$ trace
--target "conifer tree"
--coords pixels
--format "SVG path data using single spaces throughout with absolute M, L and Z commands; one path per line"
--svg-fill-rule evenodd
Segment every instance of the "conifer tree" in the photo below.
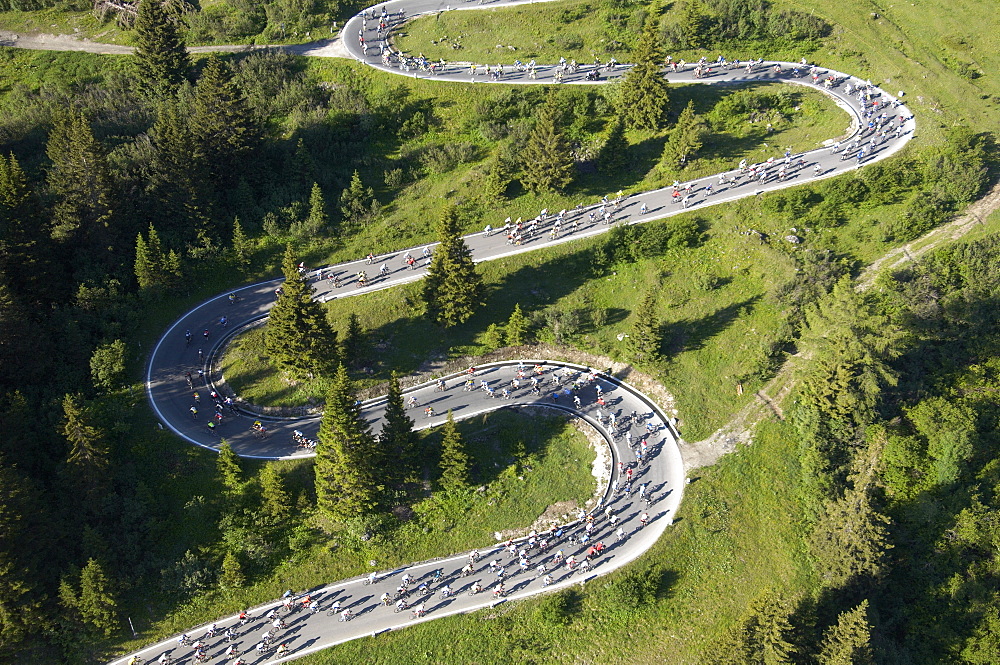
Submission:
M 521 181 L 526 188 L 535 193 L 563 191 L 572 181 L 575 164 L 570 147 L 557 125 L 558 111 L 551 99 L 539 112 L 535 125 L 522 154 L 523 159 Z
M 243 93 L 233 80 L 233 72 L 217 55 L 211 55 L 208 60 L 196 86 L 195 94 L 191 104 L 189 126 L 206 159 L 210 178 L 219 190 L 227 189 L 236 183 L 239 176 L 244 170 L 247 157 L 256 149 L 260 139 L 260 129 Z
M 208 226 L 212 210 L 208 166 L 204 147 L 192 130 L 187 112 L 174 99 L 166 99 L 159 102 L 157 118 L 149 134 L 155 153 L 151 164 L 148 193 L 158 204 L 152 213 L 171 244 L 188 243 Z
M 221 572 L 219 579 L 219 585 L 224 589 L 237 589 L 243 587 L 247 581 L 239 559 L 233 551 L 227 551 L 222 561 Z
M 242 273 L 247 274 L 251 261 L 253 249 L 253 243 L 246 235 L 238 217 L 235 217 L 233 222 L 232 239 L 232 247 L 233 255 L 236 266 Z
M 147 238 L 143 237 L 141 233 L 137 235 L 135 254 L 134 270 L 140 289 L 144 291 L 157 292 L 174 286 L 180 276 L 180 258 L 173 250 L 165 252 L 156 228 L 150 223 Z
M 134 24 L 136 43 L 134 54 L 135 68 L 140 89 L 147 94 L 155 96 L 172 95 L 185 78 L 190 68 L 190 61 L 176 22 L 165 10 L 161 0 L 140 0 Z
M 871 628 L 868 617 L 868 601 L 867 599 L 853 609 L 843 612 L 838 616 L 836 624 L 825 631 L 818 660 L 818 665 L 874 665 L 874 658 L 870 642 L 870 634 Z
M 91 558 L 81 572 L 80 581 L 80 590 L 76 601 L 79 614 L 85 623 L 99 632 L 106 636 L 112 635 L 118 628 L 117 603 L 111 591 L 109 582 L 102 567 L 97 560 Z
M 519 304 L 515 304 L 515 307 L 509 318 L 505 328 L 505 336 L 507 345 L 512 346 L 519 346 L 527 343 L 529 323 L 528 319 L 523 313 Z
M 20 554 L 15 549 L 15 544 L 25 542 L 25 512 L 33 507 L 35 498 L 25 491 L 26 479 L 15 470 L 0 464 L 0 542 L 3 546 L 0 550 L 0 653 L 19 642 L 34 629 L 39 628 L 41 600 L 42 596 L 29 582 L 28 570 L 19 561 Z
M 103 432 L 92 423 L 93 417 L 84 406 L 81 396 L 66 394 L 63 399 L 63 420 L 62 433 L 71 447 L 66 461 L 73 480 L 78 486 L 80 492 L 87 500 L 87 505 L 96 506 L 107 483 L 108 451 Z
M 329 221 L 329 217 L 326 210 L 326 205 L 321 188 L 317 183 L 313 183 L 310 195 L 309 206 L 309 214 L 306 223 L 306 231 L 312 236 L 319 234 L 328 227 Z
M 355 366 L 363 365 L 368 356 L 368 350 L 364 331 L 361 326 L 360 319 L 357 313 L 352 312 L 349 316 L 343 342 L 343 352 L 345 363 Z
M 703 665 L 782 665 L 791 664 L 795 655 L 794 647 L 789 641 L 793 629 L 788 619 L 790 609 L 781 597 L 768 593 L 754 600 L 740 619 L 720 641 L 706 649 L 702 659 Z
M 145 290 L 157 285 L 158 266 L 151 253 L 142 233 L 137 234 L 135 251 L 134 272 L 140 289 Z
M 647 21 L 632 60 L 634 64 L 625 77 L 620 88 L 619 112 L 628 128 L 650 130 L 659 129 L 665 123 L 669 99 L 668 84 L 660 69 L 664 59 L 659 43 L 659 20 L 652 15 Z M 652 12 L 656 15 L 660 9 L 656 8 Z
M 374 219 L 378 215 L 379 207 L 372 187 L 364 187 L 359 174 L 356 169 L 353 173 L 349 186 L 342 193 L 340 199 L 340 209 L 347 227 L 357 228 L 363 226 Z
M 483 303 L 483 290 L 482 279 L 475 269 L 470 250 L 461 235 L 456 208 L 450 205 L 445 208 L 437 228 L 439 244 L 424 282 L 422 294 L 427 307 L 427 315 L 435 322 L 445 328 L 466 322 Z
M 264 466 L 259 475 L 262 502 L 261 511 L 268 525 L 277 525 L 284 521 L 291 513 L 292 506 L 289 495 L 285 488 L 284 481 L 276 465 L 272 463 Z
M 313 299 L 311 286 L 299 275 L 292 248 L 287 246 L 283 261 L 283 270 L 285 278 L 281 293 L 271 311 L 265 334 L 265 348 L 273 363 L 288 374 L 297 378 L 331 374 L 338 361 L 338 349 L 336 332 L 332 328 L 321 305 Z
M 620 113 L 612 119 L 606 138 L 598 154 L 598 167 L 603 174 L 618 174 L 626 164 L 628 143 L 625 133 L 625 124 Z
M 703 122 L 694 111 L 693 100 L 689 102 L 678 118 L 666 141 L 660 163 L 661 167 L 669 173 L 685 167 L 695 156 L 702 145 L 704 135 L 706 130 Z
M 90 366 L 92 381 L 95 387 L 102 390 L 110 391 L 123 384 L 125 371 L 125 358 L 127 350 L 125 342 L 121 340 L 115 340 L 109 343 L 98 346 L 91 355 Z
M 92 265 L 96 262 L 109 261 L 108 250 L 116 240 L 111 226 L 112 218 L 111 202 L 112 198 L 111 178 L 104 152 L 94 137 L 87 119 L 78 111 L 61 111 L 55 115 L 53 128 L 49 135 L 46 151 L 52 164 L 48 172 L 48 186 L 55 198 L 52 215 L 51 234 L 53 238 L 73 250 L 81 262 Z
M 318 507 L 337 522 L 368 515 L 375 511 L 382 488 L 377 482 L 378 474 L 385 471 L 377 468 L 378 452 L 368 424 L 362 416 L 352 383 L 344 366 L 340 365 L 334 376 L 327 398 L 316 449 L 315 482 Z
M 452 413 L 449 409 L 446 422 L 442 427 L 442 448 L 440 466 L 441 471 L 440 482 L 441 487 L 447 492 L 466 490 L 469 486 L 469 476 L 470 460 L 465 448 L 465 443 L 455 423 Z
M 6 157 L 0 154 L 0 272 L 6 276 L 7 285 L 17 294 L 34 302 L 47 298 L 55 285 L 51 284 L 50 253 L 43 248 L 47 243 L 38 200 L 29 186 L 27 178 L 16 157 L 12 153 Z
M 659 326 L 656 310 L 656 299 L 654 291 L 650 291 L 645 296 L 636 312 L 632 330 L 628 338 L 627 347 L 634 362 L 641 363 L 655 362 L 659 356 L 660 339 L 658 330 Z
M 237 490 L 242 486 L 243 480 L 243 470 L 238 456 L 227 441 L 222 440 L 219 450 L 219 455 L 216 464 L 216 469 L 222 483 L 228 490 Z
M 390 472 L 394 484 L 399 485 L 416 476 L 416 436 L 413 430 L 414 422 L 406 411 L 398 376 L 394 371 L 389 382 L 383 425 L 379 438 L 379 445 L 382 450 L 383 460 L 383 468 Z

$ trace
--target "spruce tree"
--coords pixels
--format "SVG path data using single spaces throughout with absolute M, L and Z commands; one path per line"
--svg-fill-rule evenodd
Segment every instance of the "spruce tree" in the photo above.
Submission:
M 219 455 L 216 464 L 216 469 L 222 484 L 229 490 L 237 490 L 243 485 L 243 470 L 241 466 L 240 459 L 227 441 L 222 440 L 219 450 Z
M 219 582 L 220 587 L 224 589 L 235 589 L 242 588 L 246 582 L 246 578 L 239 559 L 233 551 L 227 551 L 223 559 L 220 573 Z
M 389 382 L 386 407 L 383 422 L 383 427 L 379 436 L 379 445 L 382 451 L 383 467 L 390 473 L 393 483 L 398 486 L 417 476 L 416 436 L 413 430 L 414 422 L 406 411 L 398 377 L 394 371 Z
M 658 130 L 665 123 L 669 101 L 668 84 L 660 69 L 664 59 L 659 43 L 659 19 L 651 16 L 647 21 L 632 60 L 634 64 L 625 77 L 620 88 L 619 111 L 627 127 L 633 129 Z
M 627 341 L 627 345 L 632 361 L 638 363 L 648 363 L 658 361 L 660 344 L 659 329 L 659 320 L 657 316 L 655 291 L 650 291 L 644 297 L 635 313 L 635 319 Z
M 522 153 L 522 173 L 520 179 L 523 185 L 531 191 L 537 193 L 562 191 L 572 182 L 575 165 L 571 149 L 557 125 L 558 110 L 551 99 L 539 112 L 536 122 Z
M 234 185 L 245 168 L 247 158 L 257 148 L 261 135 L 260 128 L 243 93 L 233 80 L 233 72 L 217 55 L 210 55 L 197 84 L 194 97 L 191 104 L 189 126 L 205 157 L 211 180 L 220 192 Z
M 523 313 L 519 304 L 515 304 L 515 307 L 511 314 L 505 327 L 505 337 L 507 345 L 512 346 L 519 346 L 528 343 L 528 335 L 529 323 L 528 319 Z
M 93 417 L 85 407 L 81 396 L 66 394 L 63 399 L 63 420 L 62 433 L 71 447 L 66 460 L 72 481 L 76 484 L 81 497 L 86 499 L 85 505 L 96 508 L 103 494 L 108 481 L 109 453 L 103 431 L 92 423 Z
M 190 61 L 176 21 L 165 11 L 161 0 L 140 0 L 134 24 L 136 44 L 134 55 L 135 69 L 140 90 L 152 96 L 161 96 L 172 95 L 184 80 L 190 68 Z
M 90 362 L 91 378 L 95 387 L 101 390 L 110 391 L 123 385 L 126 367 L 125 360 L 127 349 L 125 342 L 121 340 L 115 340 L 109 343 L 98 346 L 91 355 Z
M 470 460 L 465 448 L 465 443 L 455 423 L 452 413 L 449 409 L 446 422 L 442 427 L 442 448 L 440 466 L 441 471 L 440 482 L 441 487 L 447 492 L 467 490 L 470 482 L 469 477 Z
M 359 174 L 356 169 L 353 173 L 349 186 L 342 193 L 340 199 L 340 208 L 346 227 L 357 228 L 363 226 L 374 219 L 378 215 L 379 205 L 375 198 L 374 189 L 363 185 Z
M 146 241 L 140 232 L 136 239 L 134 267 L 134 271 L 140 290 L 146 290 L 157 285 L 158 283 L 157 279 L 159 267 L 153 257 Z
M 306 232 L 312 237 L 318 235 L 322 232 L 327 229 L 329 222 L 329 217 L 326 210 L 326 205 L 321 188 L 317 183 L 313 183 L 310 195 L 309 204 L 309 214 L 305 226 Z
M 235 264 L 239 271 L 244 274 L 248 273 L 252 257 L 253 249 L 253 243 L 246 235 L 238 217 L 235 217 L 233 222 L 232 239 L 232 251 Z
M 666 141 L 660 163 L 661 167 L 668 173 L 684 168 L 695 156 L 702 146 L 704 134 L 706 130 L 703 122 L 694 111 L 693 100 L 689 102 L 678 118 Z
M 368 348 L 364 330 L 361 328 L 360 318 L 357 313 L 353 312 L 349 315 L 346 329 L 344 334 L 343 345 L 344 362 L 353 366 L 361 366 L 366 362 L 368 355 Z
M 867 599 L 853 609 L 843 612 L 838 616 L 836 624 L 825 631 L 818 660 L 818 665 L 874 665 L 874 658 L 871 646 L 870 627 L 868 616 L 868 601 Z M 995 653 L 991 662 L 995 662 Z
M 320 303 L 313 300 L 311 287 L 303 277 L 299 275 L 292 248 L 288 245 L 283 260 L 283 270 L 285 278 L 281 293 L 271 310 L 265 334 L 265 348 L 272 362 L 290 376 L 297 378 L 331 374 L 338 361 L 338 349 L 336 332 L 332 328 Z
M 616 115 L 612 120 L 604 142 L 601 147 L 597 157 L 599 171 L 607 175 L 617 175 L 626 165 L 628 143 L 625 133 L 625 124 L 620 114 Z
M 366 516 L 376 511 L 382 487 L 376 480 L 386 470 L 377 468 L 378 452 L 367 422 L 363 417 L 350 379 L 344 366 L 340 365 L 334 376 L 327 398 L 316 449 L 315 482 L 318 507 L 335 521 L 342 521 Z
M 0 154 L 0 270 L 6 277 L 8 286 L 20 295 L 36 300 L 45 298 L 54 289 L 50 279 L 49 254 L 43 247 L 46 242 L 44 224 L 40 214 L 40 206 L 16 157 L 12 153 L 6 157 Z
M 482 279 L 476 271 L 470 251 L 461 235 L 456 208 L 449 204 L 445 209 L 438 225 L 439 244 L 425 279 L 422 292 L 429 318 L 443 327 L 449 327 L 466 322 L 483 303 L 483 290 Z
M 91 558 L 81 572 L 80 581 L 80 589 L 77 599 L 77 606 L 80 616 L 87 625 L 106 636 L 111 636 L 118 628 L 117 604 L 102 566 L 95 559 Z
M 275 463 L 265 464 L 259 475 L 259 480 L 261 491 L 261 513 L 267 525 L 280 525 L 291 513 L 291 501 L 280 472 Z
M 212 210 L 212 198 L 207 159 L 204 147 L 191 128 L 193 120 L 182 106 L 171 98 L 159 102 L 156 121 L 150 131 L 150 139 L 155 150 L 151 166 L 147 194 L 158 203 L 152 213 L 170 244 L 189 243 L 209 227 Z
M 117 239 L 112 223 L 112 181 L 103 148 L 97 142 L 85 117 L 77 111 L 61 111 L 55 115 L 53 128 L 49 135 L 46 151 L 51 163 L 47 178 L 49 189 L 55 199 L 52 212 L 51 233 L 53 239 L 72 249 L 76 267 L 110 264 L 113 257 L 107 250 L 116 248 Z

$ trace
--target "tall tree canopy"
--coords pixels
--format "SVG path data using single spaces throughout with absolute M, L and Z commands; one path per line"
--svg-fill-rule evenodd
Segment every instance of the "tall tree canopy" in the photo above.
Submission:
M 172 95 L 185 78 L 190 68 L 190 61 L 176 22 L 166 11 L 161 0 L 140 0 L 134 25 L 136 44 L 134 55 L 137 78 L 140 87 L 145 93 L 157 96 Z
M 438 236 L 440 243 L 435 250 L 432 262 L 423 286 L 423 297 L 427 307 L 428 316 L 435 322 L 447 328 L 467 321 L 483 303 L 483 286 L 481 277 L 476 271 L 469 249 L 461 235 L 456 208 L 450 205 L 445 208 L 438 226 Z
M 663 126 L 666 121 L 669 99 L 668 84 L 661 70 L 664 57 L 660 46 L 659 27 L 659 19 L 654 17 L 659 10 L 655 8 L 645 26 L 639 43 L 633 57 L 633 66 L 627 73 L 620 89 L 619 111 L 628 128 L 655 130 Z
M 568 143 L 558 126 L 558 110 L 551 100 L 538 113 L 537 120 L 523 152 L 523 169 L 520 179 L 526 188 L 536 193 L 562 191 L 571 183 L 575 166 L 573 156 Z

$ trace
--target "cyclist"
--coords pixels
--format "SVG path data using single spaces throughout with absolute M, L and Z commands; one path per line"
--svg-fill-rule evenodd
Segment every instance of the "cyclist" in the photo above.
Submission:
M 498 586 L 493 590 L 493 596 L 496 598 L 505 596 L 505 590 L 503 582 L 500 582 Z
M 370 585 L 375 583 L 377 579 L 377 572 L 373 572 L 368 575 L 367 582 Z
M 128 665 L 142 665 L 143 661 L 140 657 L 136 655 L 131 657 L 128 662 Z
M 387 606 L 390 605 L 391 601 L 390 595 L 386 592 L 384 593 L 383 593 L 380 599 L 383 605 Z
M 446 584 L 441 590 L 441 596 L 442 598 L 446 598 L 450 596 L 452 592 L 450 586 Z
M 545 587 L 549 585 L 553 582 L 553 578 L 550 574 L 546 574 L 543 578 L 542 582 L 542 586 Z
M 424 603 L 421 603 L 415 607 L 412 611 L 412 618 L 418 618 L 424 616 L 425 610 Z
M 235 656 L 239 654 L 239 648 L 234 644 L 229 647 L 224 653 L 225 656 L 230 657 Z
M 473 595 L 477 594 L 482 591 L 482 586 L 478 580 L 477 582 L 476 582 L 472 585 L 471 590 L 471 594 Z
M 340 602 L 339 600 L 334 602 L 329 611 L 330 616 L 331 615 L 335 614 L 340 611 L 341 605 L 341 600 Z
M 410 573 L 404 573 L 404 574 L 401 579 L 401 582 L 402 586 L 407 587 L 412 580 L 412 577 L 408 574 Z
M 402 598 L 397 601 L 395 606 L 396 608 L 395 612 L 400 612 L 406 609 L 407 605 L 406 601 Z
M 275 655 L 278 656 L 282 656 L 287 654 L 289 650 L 287 644 L 282 643 L 277 649 Z
M 340 621 L 344 622 L 349 621 L 353 618 L 353 614 L 350 608 L 345 608 L 341 613 Z
M 164 652 L 157 660 L 158 665 L 169 665 L 173 661 L 173 657 L 168 653 Z

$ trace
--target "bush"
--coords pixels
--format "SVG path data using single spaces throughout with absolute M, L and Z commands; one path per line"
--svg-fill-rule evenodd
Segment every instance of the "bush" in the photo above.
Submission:
M 561 49 L 569 51 L 582 49 L 584 45 L 583 37 L 575 33 L 560 33 L 551 38 L 551 43 Z
M 535 617 L 539 622 L 552 626 L 563 626 L 569 624 L 573 614 L 577 611 L 580 600 L 577 590 L 570 589 L 545 597 L 535 611 Z
M 476 160 L 479 156 L 479 148 L 474 144 L 467 142 L 456 142 L 429 146 L 419 152 L 418 160 L 426 172 L 430 174 L 439 174 L 448 172 L 460 164 Z

